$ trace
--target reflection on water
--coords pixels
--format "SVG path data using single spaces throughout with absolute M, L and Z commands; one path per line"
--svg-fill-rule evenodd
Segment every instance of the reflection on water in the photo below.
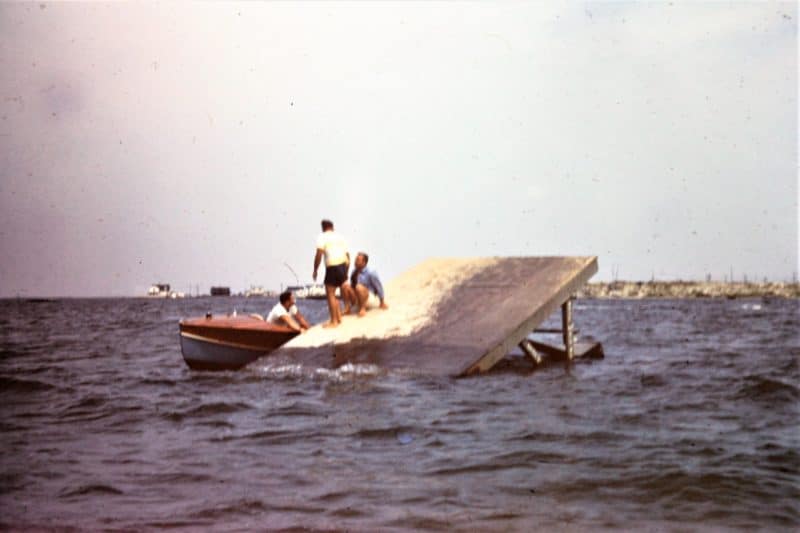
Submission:
M 800 325 L 797 300 L 577 301 L 575 315 L 582 332 L 604 342 L 606 359 L 565 369 L 559 365 L 528 375 L 508 371 L 464 380 L 422 377 L 406 372 L 350 365 L 336 370 L 308 369 L 266 358 L 238 372 L 208 373 L 190 371 L 181 360 L 176 321 L 207 312 L 265 312 L 273 301 L 233 299 L 0 301 L 0 440 L 0 525 L 13 528 L 140 528 L 170 526 L 223 529 L 302 527 L 313 529 L 458 529 L 473 530 L 706 528 L 791 530 L 800 526 L 800 440 L 798 436 Z M 318 320 L 325 316 L 324 302 L 301 302 L 304 312 Z

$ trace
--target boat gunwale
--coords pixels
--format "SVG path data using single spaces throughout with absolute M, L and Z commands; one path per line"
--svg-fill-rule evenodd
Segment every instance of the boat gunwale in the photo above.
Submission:
M 179 320 L 179 327 L 182 333 L 185 328 L 206 328 L 216 330 L 228 330 L 232 329 L 262 332 L 287 333 L 296 332 L 287 326 L 283 326 L 269 322 L 265 320 L 245 315 L 237 317 L 236 316 L 214 317 L 209 318 L 205 317 L 195 317 Z
M 278 347 L 269 348 L 265 348 L 262 346 L 250 344 L 246 344 L 213 338 L 187 332 L 181 331 L 179 336 L 186 338 L 206 343 L 248 350 L 248 351 L 261 352 L 270 352 Z

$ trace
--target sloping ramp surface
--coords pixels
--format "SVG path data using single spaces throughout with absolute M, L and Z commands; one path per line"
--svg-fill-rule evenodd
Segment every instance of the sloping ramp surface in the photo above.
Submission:
M 460 376 L 488 370 L 557 309 L 597 271 L 597 257 L 522 257 L 518 258 L 435 258 L 422 262 L 385 285 L 388 310 L 371 309 L 365 317 L 345 316 L 340 327 L 328 329 L 316 326 L 291 340 L 268 357 L 288 358 L 304 365 L 316 368 L 335 368 L 347 363 L 376 365 L 391 368 L 401 368 L 422 374 Z

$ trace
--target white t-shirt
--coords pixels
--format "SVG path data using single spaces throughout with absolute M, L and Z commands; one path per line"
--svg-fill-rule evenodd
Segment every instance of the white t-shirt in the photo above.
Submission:
M 347 245 L 345 239 L 341 236 L 333 231 L 324 231 L 317 237 L 316 248 L 324 251 L 325 257 L 325 266 L 334 266 L 347 262 Z
M 266 320 L 274 324 L 281 325 L 287 325 L 281 319 L 281 317 L 287 314 L 291 315 L 293 317 L 298 313 L 298 309 L 296 305 L 292 305 L 288 312 L 285 308 L 279 301 L 272 309 L 268 315 Z

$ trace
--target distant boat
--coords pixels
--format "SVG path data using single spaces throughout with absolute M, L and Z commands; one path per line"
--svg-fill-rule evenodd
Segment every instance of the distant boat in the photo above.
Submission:
M 297 299 L 326 299 L 325 287 L 321 284 L 308 284 L 306 285 L 290 286 L 285 290 L 291 291 Z
M 198 370 L 234 370 L 242 367 L 271 352 L 298 334 L 288 327 L 276 325 L 249 315 L 235 316 L 222 316 L 214 317 L 209 314 L 204 317 L 186 319 L 179 322 L 181 350 L 186 363 L 190 368 Z
M 153 284 L 148 290 L 147 295 L 148 297 L 165 298 L 181 298 L 185 297 L 185 293 L 171 290 L 169 284 Z
M 296 299 L 306 299 L 308 292 L 306 287 L 301 285 L 297 285 L 295 286 L 289 286 L 285 289 L 293 293 Z
M 261 297 L 270 296 L 270 292 L 265 289 L 261 286 L 252 286 L 244 293 L 246 297 Z
M 321 284 L 312 284 L 307 286 L 307 294 L 306 299 L 326 299 L 326 294 L 324 286 Z

